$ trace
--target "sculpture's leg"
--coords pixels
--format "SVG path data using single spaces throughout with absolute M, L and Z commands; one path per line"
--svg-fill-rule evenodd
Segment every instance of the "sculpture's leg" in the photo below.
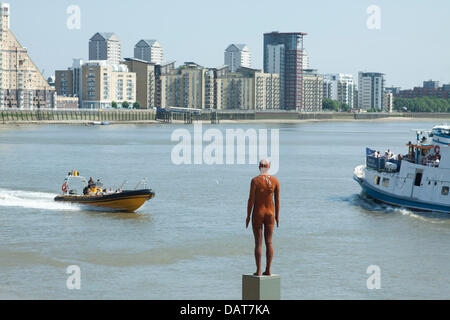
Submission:
M 257 276 L 261 276 L 262 274 L 261 267 L 262 247 L 263 234 L 263 230 L 262 226 L 255 226 L 254 225 L 253 230 L 255 241 L 255 258 L 256 262 L 257 270 L 255 274 Z
M 264 275 L 269 276 L 271 275 L 271 267 L 274 253 L 273 249 L 272 240 L 274 228 L 274 225 L 268 225 L 270 226 L 265 226 L 264 230 L 264 234 L 266 249 L 266 269 L 264 273 Z

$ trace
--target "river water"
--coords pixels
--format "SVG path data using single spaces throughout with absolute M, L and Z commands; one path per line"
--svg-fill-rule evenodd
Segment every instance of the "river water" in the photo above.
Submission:
M 175 129 L 185 128 L 192 131 L 192 126 L 176 125 L 56 126 L 0 126 L 0 299 L 241 299 L 241 275 L 255 272 L 252 231 L 244 229 L 250 180 L 259 173 L 254 165 L 174 165 L 170 154 L 176 144 L 170 140 Z M 224 133 L 226 129 L 280 129 L 280 169 L 277 175 L 281 184 L 281 201 L 280 228 L 275 231 L 273 272 L 282 276 L 282 299 L 450 299 L 450 215 L 418 213 L 376 204 L 360 195 L 360 188 L 352 179 L 353 169 L 364 161 L 365 147 L 369 146 L 383 152 L 390 147 L 395 153 L 406 152 L 406 143 L 414 138 L 413 129 L 430 129 L 434 122 L 389 121 L 385 122 L 325 122 L 294 124 L 234 124 L 204 125 L 204 129 L 215 128 Z M 55 203 L 52 198 L 59 193 L 65 175 L 72 169 L 79 170 L 83 176 L 101 178 L 105 184 L 117 187 L 127 180 L 131 189 L 145 176 L 157 197 L 146 204 L 135 214 L 86 211 L 72 205 Z M 81 271 L 81 290 L 69 290 L 66 285 L 68 266 L 77 265 Z M 368 266 L 379 266 L 380 289 L 368 290 Z

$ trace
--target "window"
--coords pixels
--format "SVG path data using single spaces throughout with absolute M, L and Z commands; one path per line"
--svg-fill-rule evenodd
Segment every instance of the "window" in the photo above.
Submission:
M 420 172 L 420 171 L 416 173 L 416 176 L 414 185 L 418 187 L 420 187 L 422 182 L 423 172 Z
M 440 193 L 444 196 L 450 195 L 449 194 L 450 188 L 448 186 L 444 186 L 442 189 L 442 193 Z
M 382 179 L 378 176 L 375 176 L 375 177 L 374 181 L 375 185 L 380 185 L 380 180 Z
M 389 181 L 391 181 L 387 178 L 384 178 L 382 183 L 383 187 L 389 187 Z

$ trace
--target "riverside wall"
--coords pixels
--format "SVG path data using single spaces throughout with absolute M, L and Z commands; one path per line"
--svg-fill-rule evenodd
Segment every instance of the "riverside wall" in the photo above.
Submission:
M 22 110 L 6 109 L 0 111 L 0 124 L 17 123 L 71 123 L 75 124 L 80 123 L 100 122 L 123 123 L 153 123 L 162 122 L 168 123 L 177 122 L 192 123 L 196 121 L 205 121 L 213 123 L 219 123 L 222 121 L 244 121 L 249 122 L 254 121 L 325 121 L 340 120 L 344 121 L 357 120 L 369 120 L 402 118 L 417 119 L 438 119 L 443 120 L 450 119 L 450 113 L 350 113 L 338 112 L 334 113 L 330 112 L 314 113 L 288 112 L 276 111 L 272 112 L 220 111 L 190 112 L 180 113 L 158 112 L 154 110 L 84 110 L 80 109 L 74 110 L 45 110 L 41 109 L 33 110 Z

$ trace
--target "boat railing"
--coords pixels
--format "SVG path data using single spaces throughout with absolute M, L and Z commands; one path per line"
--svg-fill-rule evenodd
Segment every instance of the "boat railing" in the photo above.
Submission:
M 367 168 L 379 171 L 400 172 L 401 166 L 401 160 L 390 159 L 380 158 L 370 155 L 368 156 L 367 157 L 366 164 Z M 395 165 L 396 166 L 392 166 L 388 164 L 390 163 Z
M 148 185 L 147 178 L 145 178 L 141 180 L 136 186 L 134 190 L 137 190 L 142 184 L 143 188 L 143 189 L 147 189 L 148 187 Z

